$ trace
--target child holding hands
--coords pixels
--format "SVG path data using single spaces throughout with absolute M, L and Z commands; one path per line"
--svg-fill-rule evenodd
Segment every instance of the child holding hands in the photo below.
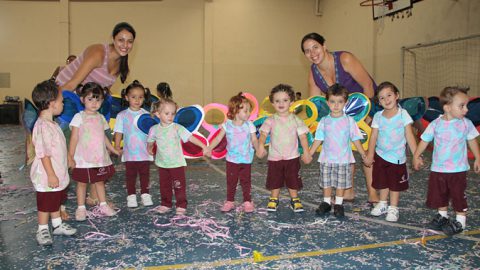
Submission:
M 167 98 L 163 98 L 152 104 L 152 112 L 156 117 L 160 119 L 160 123 L 155 125 L 150 129 L 147 140 L 148 144 L 147 148 L 150 154 L 153 155 L 153 149 L 155 142 L 157 147 L 155 163 L 159 168 L 159 179 L 160 185 L 161 205 L 156 210 L 161 214 L 169 212 L 172 207 L 172 189 L 174 190 L 176 201 L 176 215 L 185 215 L 187 206 L 185 170 L 186 162 L 182 150 L 181 141 L 185 142 L 189 141 L 202 148 L 204 155 L 207 151 L 207 146 L 191 134 L 185 127 L 173 122 L 177 109 L 177 104 L 172 100 Z
M 339 84 L 334 84 L 327 90 L 326 97 L 328 106 L 330 110 L 330 114 L 322 118 L 318 124 L 314 142 L 310 148 L 310 153 L 312 156 L 323 141 L 322 150 L 319 156 L 320 168 L 320 179 L 319 184 L 323 191 L 323 201 L 316 210 L 316 214 L 323 215 L 331 211 L 331 205 L 332 187 L 335 187 L 335 196 L 334 215 L 337 217 L 344 217 L 343 196 L 345 190 L 352 187 L 351 176 L 352 172 L 352 168 L 351 164 L 355 162 L 351 147 L 352 141 L 360 154 L 364 162 L 368 166 L 365 152 L 362 147 L 360 140 L 362 136 L 358 127 L 355 121 L 352 117 L 346 115 L 343 111 L 348 99 L 348 90 Z
M 56 85 L 53 79 L 39 83 L 32 92 L 32 99 L 39 111 L 39 116 L 34 126 L 32 136 L 32 140 L 35 150 L 35 157 L 31 167 L 30 177 L 36 191 L 38 215 L 38 229 L 36 235 L 37 242 L 41 245 L 50 245 L 53 243 L 48 224 L 49 218 L 51 218 L 54 235 L 71 235 L 75 234 L 77 230 L 62 222 L 60 215 L 60 206 L 64 197 L 65 189 L 68 186 L 70 179 L 68 171 L 66 139 L 61 129 L 53 119 L 54 116 L 61 114 L 63 107 L 63 98 Z
M 407 143 L 412 153 L 416 152 L 417 144 L 412 129 L 412 125 L 413 121 L 407 111 L 400 107 L 398 103 L 399 95 L 399 91 L 397 87 L 389 82 L 383 82 L 378 86 L 376 94 L 379 102 L 383 109 L 375 114 L 371 125 L 372 129 L 369 144 L 368 159 L 373 162 L 373 180 L 372 185 L 375 189 L 380 190 L 380 200 L 371 211 L 370 214 L 374 216 L 379 216 L 387 213 L 386 220 L 392 222 L 397 222 L 399 218 L 398 204 L 400 192 L 408 190 L 409 184 L 409 177 L 406 164 L 406 145 Z M 388 206 L 387 200 L 390 196 L 390 206 Z
M 118 114 L 115 121 L 114 134 L 115 149 L 121 152 L 120 145 L 123 136 L 123 147 L 122 162 L 125 162 L 125 167 L 127 194 L 127 207 L 133 208 L 138 206 L 136 194 L 136 179 L 138 173 L 139 177 L 141 190 L 141 201 L 144 206 L 149 206 L 153 205 L 152 199 L 149 193 L 150 161 L 153 161 L 153 157 L 147 152 L 147 135 L 135 126 L 134 122 L 136 118 L 143 114 L 149 114 L 142 106 L 145 101 L 150 95 L 150 91 L 137 81 L 135 80 L 122 91 L 122 98 L 128 102 L 129 107 Z
M 441 230 L 449 236 L 463 231 L 466 226 L 466 213 L 468 208 L 465 191 L 467 184 L 467 172 L 470 168 L 467 155 L 467 142 L 475 158 L 474 164 L 474 171 L 480 174 L 480 151 L 476 139 L 479 135 L 471 120 L 465 118 L 469 98 L 467 94 L 468 88 L 452 87 L 446 87 L 440 94 L 439 99 L 444 111 L 442 115 L 430 123 L 422 135 L 413 160 L 414 167 L 417 171 L 423 164 L 421 155 L 432 140 L 434 141 L 431 170 L 428 185 L 428 191 L 426 205 L 430 208 L 438 208 L 438 213 L 430 223 L 435 230 Z M 448 207 L 450 199 L 456 214 L 455 220 L 448 219 Z
M 298 138 L 304 151 L 301 159 L 308 164 L 312 158 L 308 150 L 307 133 L 308 129 L 302 120 L 288 110 L 295 99 L 295 92 L 291 86 L 284 84 L 279 84 L 272 89 L 270 93 L 269 98 L 276 112 L 271 116 L 266 119 L 260 129 L 260 135 L 257 155 L 260 159 L 266 155 L 265 144 L 267 136 L 270 134 L 270 140 L 268 156 L 268 168 L 266 184 L 266 188 L 272 192 L 267 206 L 267 211 L 272 212 L 277 211 L 279 200 L 280 189 L 285 186 L 287 187 L 291 197 L 290 206 L 294 212 L 303 212 L 304 209 L 297 192 L 304 186 L 300 174 L 300 166 L 298 144 Z
M 86 220 L 86 209 L 85 205 L 87 184 L 94 184 L 100 202 L 99 207 L 101 213 L 106 216 L 111 216 L 116 215 L 116 211 L 109 206 L 106 201 L 105 182 L 114 175 L 115 171 L 108 151 L 120 156 L 120 154 L 112 145 L 105 133 L 109 126 L 103 115 L 98 112 L 102 104 L 106 94 L 104 89 L 97 83 L 91 82 L 84 85 L 80 91 L 80 98 L 85 107 L 84 110 L 76 114 L 70 123 L 71 131 L 69 154 L 69 162 L 73 168 L 72 177 L 77 183 L 77 201 L 78 207 L 75 214 L 76 221 L 82 221 Z
M 228 120 L 223 124 L 219 133 L 207 148 L 208 154 L 218 145 L 225 136 L 227 141 L 226 169 L 227 183 L 227 199 L 221 209 L 222 212 L 228 212 L 235 208 L 234 200 L 238 181 L 242 187 L 243 197 L 243 210 L 248 213 L 255 210 L 253 202 L 251 200 L 251 164 L 253 160 L 254 149 L 258 149 L 258 144 L 255 126 L 248 120 L 251 112 L 251 105 L 248 99 L 239 93 L 231 98 L 228 104 L 228 112 L 227 114 Z

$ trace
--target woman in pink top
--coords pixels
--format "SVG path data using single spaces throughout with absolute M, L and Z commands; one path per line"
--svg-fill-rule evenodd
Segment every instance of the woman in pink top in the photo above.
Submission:
M 95 44 L 91 45 L 76 59 L 65 67 L 58 75 L 56 79 L 57 84 L 61 90 L 68 90 L 72 91 L 76 89 L 79 84 L 85 84 L 89 82 L 95 82 L 104 87 L 110 88 L 113 84 L 118 76 L 120 76 L 121 82 L 124 83 L 129 72 L 128 61 L 128 54 L 131 52 L 136 35 L 134 28 L 129 24 L 125 22 L 120 22 L 114 28 L 112 34 L 112 43 L 108 44 Z

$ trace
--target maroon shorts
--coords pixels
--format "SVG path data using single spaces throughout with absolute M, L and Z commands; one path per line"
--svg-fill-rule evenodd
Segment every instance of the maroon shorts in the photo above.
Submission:
M 406 165 L 406 163 L 402 164 L 397 164 L 391 163 L 385 160 L 375 153 L 373 167 L 373 172 L 372 174 L 373 178 L 372 187 L 376 189 L 387 189 L 387 188 L 391 191 L 396 191 L 398 192 L 407 190 L 409 186 L 409 177 Z
M 303 187 L 302 180 L 300 174 L 300 158 L 298 157 L 290 160 L 268 161 L 268 171 L 267 175 L 266 188 L 269 190 L 277 189 L 281 188 L 285 186 L 290 189 L 299 190 Z
M 95 168 L 74 168 L 72 172 L 72 179 L 78 182 L 85 183 L 93 183 L 105 181 L 112 177 L 114 175 L 115 171 L 114 166 L 112 165 L 108 165 L 110 166 Z
M 56 212 L 60 210 L 60 206 L 64 197 L 64 194 L 67 192 L 64 190 L 60 191 L 50 192 L 36 192 L 37 202 L 37 210 L 41 212 Z
M 451 199 L 453 208 L 457 212 L 466 212 L 468 207 L 465 192 L 467 184 L 467 172 L 449 173 L 432 172 L 430 174 L 428 185 L 428 189 L 426 205 L 431 208 L 447 207 L 449 203 Z

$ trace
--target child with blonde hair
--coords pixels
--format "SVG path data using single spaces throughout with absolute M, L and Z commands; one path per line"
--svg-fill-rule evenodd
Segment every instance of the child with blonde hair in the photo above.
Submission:
M 93 184 L 96 190 L 99 202 L 99 207 L 100 211 L 103 215 L 110 216 L 116 215 L 116 211 L 109 206 L 106 201 L 105 182 L 114 175 L 115 170 L 109 155 L 109 151 L 117 155 L 121 155 L 112 145 L 105 133 L 110 127 L 103 115 L 98 112 L 105 98 L 105 89 L 96 83 L 91 82 L 84 85 L 80 91 L 80 98 L 85 107 L 84 110 L 76 114 L 70 123 L 71 131 L 69 154 L 69 162 L 73 168 L 72 177 L 77 183 L 77 201 L 78 207 L 75 214 L 76 221 L 82 221 L 86 220 L 86 209 L 85 205 L 87 184 Z
M 348 99 L 348 90 L 339 84 L 335 84 L 328 88 L 326 95 L 327 103 L 330 110 L 330 114 L 322 118 L 318 124 L 314 142 L 310 148 L 310 154 L 313 155 L 319 146 L 323 143 L 321 152 L 318 159 L 320 166 L 320 179 L 319 184 L 323 191 L 323 201 L 316 210 L 317 215 L 323 215 L 331 211 L 331 205 L 332 187 L 335 187 L 335 194 L 334 215 L 339 218 L 344 217 L 343 197 L 345 190 L 352 187 L 351 177 L 352 171 L 352 165 L 355 161 L 350 144 L 353 143 L 361 155 L 363 160 L 366 161 L 366 154 L 362 147 L 360 140 L 362 136 L 358 127 L 354 119 L 347 115 L 343 111 Z
M 176 215 L 185 215 L 187 206 L 185 168 L 186 162 L 182 150 L 181 141 L 185 142 L 189 141 L 202 148 L 203 152 L 207 153 L 207 146 L 195 137 L 185 127 L 173 122 L 178 106 L 173 100 L 166 98 L 162 99 L 152 104 L 152 114 L 156 116 L 161 122 L 150 128 L 147 141 L 148 143 L 147 149 L 152 156 L 155 142 L 157 146 L 155 159 L 155 163 L 158 167 L 161 199 L 161 204 L 156 210 L 161 214 L 169 212 L 172 207 L 172 199 L 173 195 L 172 190 L 175 192 L 176 206 Z
M 241 92 L 230 98 L 228 105 L 228 111 L 227 115 L 228 119 L 222 126 L 218 134 L 208 147 L 208 152 L 211 152 L 222 140 L 226 135 L 227 145 L 226 166 L 227 188 L 227 198 L 220 211 L 227 212 L 232 210 L 236 207 L 234 202 L 237 185 L 239 181 L 242 188 L 243 200 L 243 210 L 248 213 L 255 210 L 254 205 L 251 199 L 251 166 L 254 154 L 254 149 L 258 149 L 258 141 L 256 135 L 256 128 L 249 119 L 252 107 L 250 102 Z
M 133 208 L 138 206 L 136 194 L 136 181 L 137 175 L 139 176 L 141 191 L 141 201 L 144 206 L 152 206 L 153 204 L 151 196 L 149 192 L 150 162 L 154 160 L 147 150 L 147 135 L 138 128 L 134 123 L 137 117 L 143 114 L 149 114 L 146 110 L 141 107 L 150 95 L 150 91 L 137 81 L 135 80 L 122 91 L 122 97 L 128 104 L 128 108 L 118 113 L 115 121 L 114 134 L 115 149 L 120 152 L 121 150 L 120 145 L 123 137 L 123 143 L 122 162 L 125 162 L 125 170 L 127 194 L 127 207 Z
M 442 90 L 439 97 L 444 113 L 430 123 L 422 135 L 413 159 L 414 168 L 418 170 L 423 164 L 421 155 L 433 139 L 434 147 L 432 158 L 431 171 L 428 183 L 428 191 L 426 205 L 430 208 L 438 209 L 438 213 L 430 223 L 431 227 L 437 230 L 441 230 L 449 236 L 463 231 L 466 226 L 466 214 L 468 207 L 465 193 L 467 184 L 467 172 L 470 168 L 467 153 L 467 142 L 475 158 L 473 165 L 475 173 L 480 173 L 480 153 L 477 140 L 479 134 L 471 120 L 464 118 L 468 111 L 467 106 L 469 99 L 467 94 L 468 88 L 454 87 L 447 87 Z M 451 201 L 456 214 L 455 220 L 449 219 L 448 210 L 449 201 Z
M 36 235 L 37 242 L 41 245 L 50 245 L 53 243 L 48 224 L 49 218 L 51 218 L 54 235 L 73 235 L 78 231 L 62 221 L 60 214 L 60 206 L 64 197 L 65 189 L 68 185 L 70 180 L 68 169 L 66 139 L 60 127 L 53 119 L 54 116 L 60 115 L 63 109 L 63 98 L 54 81 L 49 80 L 37 84 L 32 93 L 32 99 L 39 111 L 39 116 L 34 125 L 32 136 L 32 142 L 35 149 L 35 157 L 31 167 L 30 177 L 36 192 L 38 215 L 38 229 Z
M 304 186 L 300 174 L 300 154 L 298 148 L 298 138 L 303 149 L 302 161 L 309 163 L 312 158 L 309 152 L 307 137 L 308 129 L 302 120 L 288 110 L 295 99 L 295 92 L 291 86 L 284 84 L 279 84 L 272 89 L 270 93 L 269 98 L 276 112 L 265 120 L 260 129 L 260 135 L 257 155 L 260 159 L 266 155 L 265 144 L 267 136 L 270 135 L 270 141 L 268 155 L 268 170 L 267 174 L 266 187 L 271 193 L 267 207 L 267 211 L 272 212 L 277 211 L 279 200 L 280 189 L 286 185 L 291 198 L 290 206 L 294 212 L 303 212 L 304 208 L 298 195 L 298 191 Z

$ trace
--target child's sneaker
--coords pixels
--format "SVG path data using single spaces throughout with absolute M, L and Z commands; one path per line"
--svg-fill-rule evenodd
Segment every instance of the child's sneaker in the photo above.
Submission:
M 117 214 L 117 212 L 111 208 L 108 204 L 103 204 L 105 205 L 100 205 L 99 208 L 100 211 L 103 215 L 108 216 L 113 216 Z
M 176 210 L 176 215 L 182 216 L 186 214 L 186 209 L 181 207 L 177 207 Z
M 38 230 L 36 236 L 37 241 L 39 245 L 52 245 L 53 241 L 52 242 L 52 238 L 48 229 L 41 229 L 43 230 Z
M 225 201 L 225 202 L 222 207 L 221 210 L 223 212 L 228 212 L 234 209 L 235 207 L 235 206 L 234 202 L 230 201 Z
M 279 201 L 277 198 L 271 197 L 270 196 L 269 201 L 267 205 L 267 211 L 270 212 L 276 212 L 278 207 Z
M 85 221 L 86 219 L 86 209 L 84 208 L 77 208 L 75 213 L 75 217 L 76 221 Z
M 397 222 L 399 218 L 399 211 L 397 207 L 393 207 L 389 206 L 388 209 L 387 215 L 386 217 L 386 221 L 393 222 Z
M 299 198 L 298 197 L 296 198 L 292 198 L 290 204 L 290 206 L 295 213 L 302 212 L 304 212 L 304 209 L 302 204 Z
M 442 230 L 445 234 L 450 236 L 456 234 L 457 234 L 463 231 L 463 229 L 462 225 L 459 221 L 451 219 L 441 227 Z
M 315 211 L 318 215 L 323 215 L 331 211 L 331 206 L 330 204 L 326 202 L 322 202 L 319 206 Z
M 146 193 L 145 193 L 141 195 L 141 200 L 143 205 L 146 206 L 152 206 L 153 204 L 152 198 L 150 194 Z
M 449 219 L 445 217 L 444 217 L 438 213 L 437 214 L 434 218 L 429 224 L 431 228 L 435 230 L 439 230 L 442 229 L 443 226 L 449 222 Z
M 65 235 L 70 236 L 76 233 L 77 231 L 77 229 L 73 228 L 69 225 L 65 223 L 61 223 L 58 227 L 53 228 L 53 235 Z
M 132 208 L 134 208 L 138 207 L 137 199 L 135 194 L 132 194 L 127 196 L 127 207 Z
M 162 214 L 163 214 L 167 213 L 171 211 L 171 208 L 161 205 L 160 206 L 155 208 L 154 210 L 159 213 Z
M 254 204 L 250 201 L 245 201 L 243 204 L 243 206 L 244 212 L 249 213 L 255 212 L 254 211 L 255 209 Z
M 334 216 L 338 217 L 336 218 L 341 218 L 345 216 L 344 211 L 344 206 L 342 205 L 335 204 L 334 207 Z
M 377 203 L 373 209 L 371 210 L 370 215 L 375 216 L 380 216 L 387 213 L 388 209 L 387 210 L 387 205 L 383 203 Z

